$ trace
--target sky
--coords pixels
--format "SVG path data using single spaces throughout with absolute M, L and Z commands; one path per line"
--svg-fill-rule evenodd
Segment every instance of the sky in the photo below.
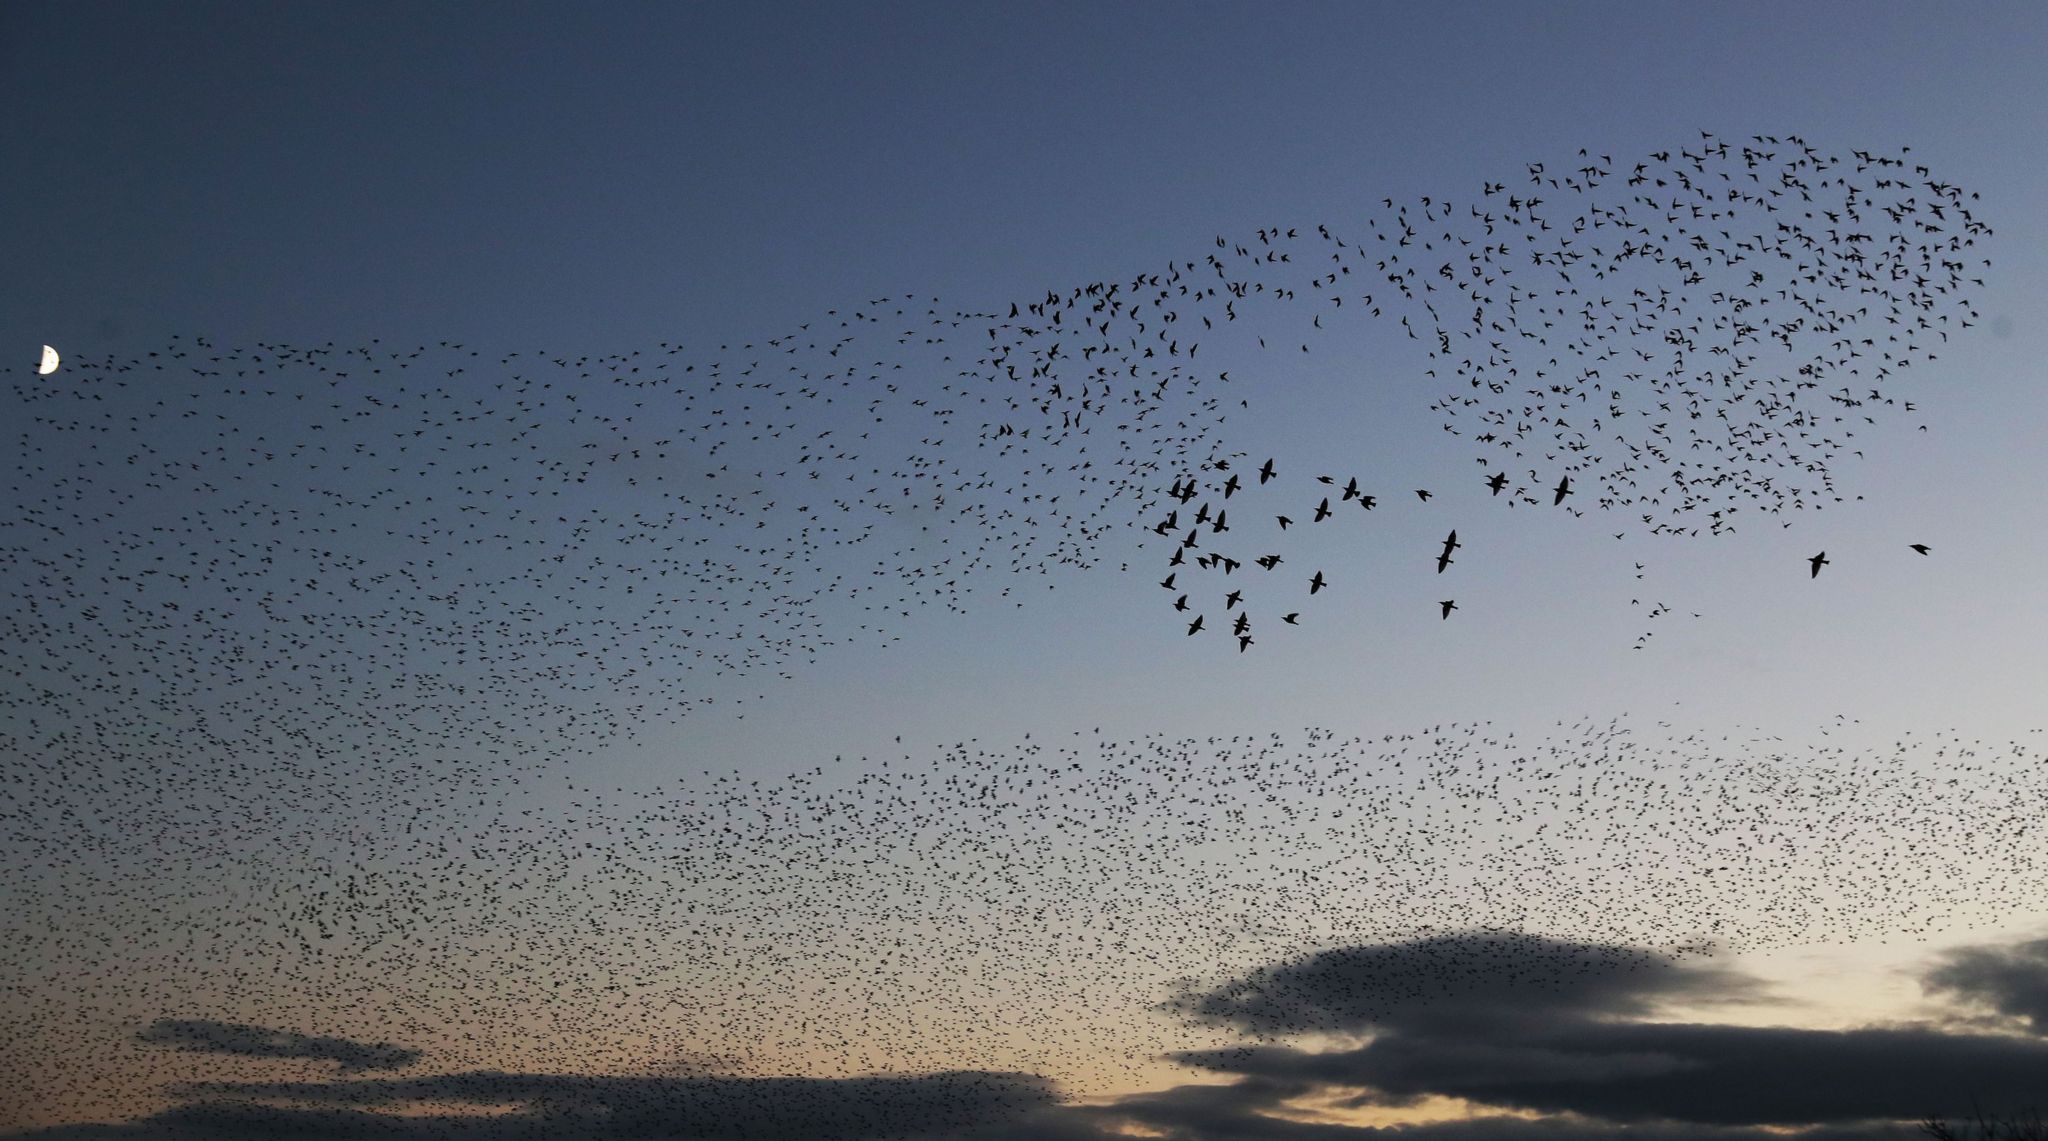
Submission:
M 1769 1127 L 1897 1136 L 1921 1116 L 2048 1101 L 2040 764 L 2043 350 L 2048 20 L 2033 5 L 1491 5 L 18 5 L 2 10 L 0 357 L 9 353 L 0 734 L 8 974 L 0 1127 L 18 1136 L 1038 1136 L 1747 1135 Z M 1702 346 L 1661 390 L 1681 343 L 1745 295 L 1767 303 L 1785 266 L 1700 220 L 1700 283 L 1673 276 L 1690 236 L 1600 277 L 1540 257 L 1622 241 L 1570 228 L 1647 193 L 1630 173 L 1730 186 L 1806 152 L 1906 213 L 1858 216 L 1874 252 L 1962 238 L 1911 290 L 1918 313 L 1868 292 L 1854 361 L 1814 319 L 1745 358 Z M 1629 507 L 1611 501 L 1634 426 L 1784 391 L 1815 402 L 1823 444 L 1763 436 L 1743 476 Z M 1556 275 L 1608 316 L 1667 288 L 1683 303 L 1574 347 L 1494 288 Z M 1474 274 L 1413 302 L 1387 274 L 1435 272 L 1439 245 Z M 1750 1059 L 1805 1053 L 1808 1086 L 1780 1087 Z M 1873 373 L 1890 335 L 1912 340 L 1911 367 Z M 1808 397 L 1786 376 L 1808 357 L 1830 362 Z M 1815 445 L 1820 468 L 1756 471 Z M 1225 507 L 1236 538 L 1192 520 Z

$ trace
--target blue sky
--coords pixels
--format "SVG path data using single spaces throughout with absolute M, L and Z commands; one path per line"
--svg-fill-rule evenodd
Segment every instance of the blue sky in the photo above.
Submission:
M 1783 741 L 1810 760 L 1950 729 L 1991 755 L 2038 730 L 2048 609 L 2037 583 L 2048 549 L 2039 520 L 2048 186 L 2048 20 L 2032 5 L 1148 5 L 353 5 L 12 5 L 0 14 L 0 240 L 14 270 L 0 281 L 0 346 L 14 345 L 16 396 L 79 374 L 32 375 L 42 343 L 84 363 L 129 359 L 199 335 L 215 344 L 466 345 L 484 352 L 598 357 L 680 343 L 700 362 L 892 297 L 979 313 L 1181 264 L 1270 226 L 1361 233 L 1387 200 L 1479 200 L 1485 183 L 1524 184 L 1529 163 L 1568 169 L 1582 147 L 1622 163 L 1702 137 L 1799 134 L 1829 152 L 1899 151 L 1982 197 L 1972 208 L 1994 228 L 1978 324 L 1904 379 L 1918 411 L 1860 437 L 1866 454 L 1835 472 L 1849 503 L 1721 536 L 1616 538 L 1598 515 L 1506 509 L 1430 407 L 1432 361 L 1389 322 L 1349 326 L 1295 360 L 1221 340 L 1210 359 L 1234 372 L 1223 445 L 1298 471 L 1344 467 L 1382 494 L 1370 525 L 1305 547 L 1344 589 L 1335 607 L 1240 656 L 1224 640 L 1189 639 L 1157 585 L 1166 548 L 1134 528 L 1113 532 L 1095 569 L 980 578 L 961 615 L 932 608 L 781 670 L 692 679 L 713 705 L 635 713 L 638 738 L 531 771 L 520 796 L 568 841 L 594 842 L 568 784 L 640 793 L 721 772 L 773 784 L 842 756 L 834 781 L 853 786 L 884 759 L 924 767 L 959 742 L 1255 735 L 1315 726 L 1374 739 L 1458 720 L 1540 732 L 1580 718 Z M 40 805 L 96 812 L 112 833 L 147 817 L 187 824 L 209 811 L 221 774 L 144 794 L 61 791 L 24 722 L 37 697 L 17 691 L 6 705 L 8 745 Z M 331 821 L 256 798 L 251 820 L 281 812 L 268 844 L 310 828 L 273 874 L 369 834 L 398 852 L 387 816 Z M 220 978 L 162 963 L 106 1035 L 168 1017 L 260 1020 L 241 1009 L 150 1009 L 165 994 L 220 996 Z M 442 749 L 446 839 L 481 820 L 490 759 L 458 744 Z M 23 509 L 41 502 L 46 471 L 82 461 L 73 436 L 31 436 L 9 482 Z M 0 884 L 61 922 L 78 917 L 42 847 L 14 835 L 39 871 Z M 1989 904 L 1924 937 L 1965 942 L 1978 921 L 2020 934 L 2042 916 Z M 355 804 L 385 808 L 386 776 L 343 761 L 322 772 Z M 64 951 L 48 962 L 36 1019 L 55 1026 L 76 999 Z M 254 403 L 235 414 L 272 440 L 303 432 L 293 409 Z M 281 761 L 245 777 L 290 803 L 297 771 Z M 135 867 L 106 854 L 95 889 L 118 901 Z M 1448 576 L 1429 569 L 1447 527 L 1466 544 Z M 482 370 L 449 386 L 467 400 L 496 400 Z M 1821 550 L 1834 562 L 1813 580 L 1804 560 Z M 616 390 L 588 407 L 625 415 Z

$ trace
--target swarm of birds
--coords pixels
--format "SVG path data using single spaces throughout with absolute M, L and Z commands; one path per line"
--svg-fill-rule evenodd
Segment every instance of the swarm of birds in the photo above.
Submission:
M 1365 518 L 1379 497 L 1326 472 L 1306 494 L 1286 490 L 1308 474 L 1268 459 L 1255 485 L 1285 507 L 1228 521 L 1242 479 L 1221 439 L 1227 372 L 1206 378 L 1194 365 L 1201 338 L 1246 325 L 1310 335 L 1343 314 L 1392 318 L 1429 350 L 1446 429 L 1477 446 L 1491 500 L 1582 513 L 1568 495 L 1657 534 L 1726 530 L 1741 510 L 1777 515 L 1839 501 L 1831 465 L 1879 413 L 1915 407 L 1893 395 L 1907 369 L 1973 322 L 1975 196 L 1898 156 L 1828 157 L 1796 137 L 1706 138 L 1627 166 L 1583 152 L 1575 170 L 1531 166 L 1526 194 L 1493 183 L 1463 209 L 1429 197 L 1368 216 L 1362 237 L 1275 227 L 1128 281 L 1091 282 L 992 312 L 962 312 L 910 297 L 869 301 L 760 343 L 592 356 L 434 346 L 220 345 L 190 337 L 131 358 L 70 357 L 60 384 L 41 377 L 12 386 L 20 432 L 0 561 L 10 582 L 0 663 L 22 682 L 4 712 L 43 749 L 86 749 L 77 728 L 179 735 L 221 754 L 481 741 L 506 756 L 576 752 L 709 701 L 746 699 L 735 686 L 849 642 L 893 642 L 898 623 L 934 604 L 957 611 L 983 580 L 1013 586 L 1153 541 L 1169 543 L 1167 585 L 1189 634 L 1224 628 L 1241 653 L 1266 633 L 1264 603 L 1291 626 L 1354 589 L 1341 575 L 1287 558 L 1290 523 Z
M 1870 754 L 1787 756 L 1770 741 L 1644 740 L 1622 725 L 1575 725 L 1535 741 L 1468 724 L 1370 742 L 1331 735 L 952 745 L 878 765 L 801 765 L 784 781 L 713 777 L 609 794 L 578 786 L 559 763 L 707 703 L 760 697 L 753 686 L 846 644 L 890 645 L 915 615 L 1162 551 L 1158 579 L 1189 636 L 1222 630 L 1237 654 L 1356 595 L 1359 578 L 1295 545 L 1330 526 L 1364 527 L 1383 501 L 1421 512 L 1469 509 L 1433 488 L 1386 488 L 1281 454 L 1256 463 L 1223 436 L 1240 383 L 1195 361 L 1212 339 L 1297 357 L 1345 315 L 1395 323 L 1423 350 L 1419 393 L 1484 469 L 1462 498 L 1572 516 L 1602 510 L 1623 533 L 1690 536 L 1841 502 L 1834 469 L 1883 413 L 1912 412 L 1903 374 L 1976 320 L 1976 198 L 1900 155 L 1826 156 L 1796 137 L 1704 138 L 1627 164 L 1596 154 L 1465 203 L 1384 201 L 1355 230 L 1267 227 L 1152 271 L 969 312 L 914 295 L 861 302 L 757 343 L 595 354 L 178 339 L 132 356 L 53 351 L 13 385 L 12 511 L 0 519 L 0 742 L 10 754 L 0 831 L 12 915 L 8 932 L 39 1027 L 79 1023 L 188 1063 L 226 1055 L 402 1066 L 430 1039 L 451 1064 L 613 1065 L 664 1042 L 724 1073 L 867 1073 L 980 1065 L 1090 1083 L 1073 1060 L 1119 1041 L 1128 1064 L 1205 1041 L 1199 1019 L 1134 1021 L 1130 1007 L 1320 948 L 1493 924 L 1650 948 L 1924 932 L 1958 911 L 2038 897 L 2044 885 L 2022 836 L 2043 798 L 2037 757 L 1943 738 Z M 334 1020 L 283 1031 L 180 1004 L 188 992 Z M 1447 514 L 1440 549 L 1414 552 L 1413 571 L 1456 583 L 1465 545 Z
M 1703 133 L 1700 143 L 1625 164 L 1583 150 L 1568 171 L 1530 164 L 1525 192 L 1488 182 L 1477 203 L 1385 201 L 1362 239 L 1350 242 L 1328 226 L 1259 229 L 1255 244 L 1224 241 L 1206 263 L 1222 284 L 1191 296 L 1206 325 L 1219 288 L 1225 322 L 1250 315 L 1254 304 L 1309 310 L 1305 338 L 1345 313 L 1396 316 L 1407 335 L 1427 346 L 1445 430 L 1476 445 L 1490 498 L 1584 515 L 1589 504 L 1628 531 L 1685 536 L 1730 532 L 1744 512 L 1789 523 L 1790 514 L 1844 502 L 1834 469 L 1882 414 L 1918 410 L 1899 394 L 1907 371 L 1978 320 L 1971 296 L 1989 262 L 1972 251 L 1992 231 L 1968 207 L 1977 197 L 1903 158 L 1858 151 L 1848 161 L 1822 154 L 1798 137 L 1757 136 L 1737 146 Z M 1231 574 L 1253 549 L 1274 550 L 1297 518 L 1331 519 L 1331 500 L 1306 487 L 1264 525 L 1238 526 L 1235 539 L 1219 539 L 1223 506 L 1243 485 L 1224 458 L 1180 472 L 1153 532 L 1178 541 L 1168 561 L 1178 567 L 1202 543 L 1198 570 Z M 1248 590 L 1232 582 L 1233 633 L 1241 651 L 1252 645 Z M 1274 584 L 1284 611 L 1299 605 L 1301 590 L 1284 577 Z M 1351 480 L 1343 502 L 1375 503 Z M 1212 601 L 1227 588 L 1178 588 Z M 1261 488 L 1279 471 L 1271 458 L 1259 470 Z M 1177 509 L 1197 503 L 1190 526 Z M 1310 342 L 1279 337 L 1306 354 Z
M 2037 746 L 1943 734 L 1849 747 L 1588 719 L 1528 733 L 1477 722 L 1367 738 L 1316 730 L 1202 738 L 1073 736 L 908 747 L 898 756 L 825 761 L 773 778 L 729 771 L 602 789 L 572 778 L 458 779 L 420 766 L 379 781 L 373 810 L 275 835 L 289 800 L 249 771 L 209 772 L 196 760 L 137 782 L 135 758 L 109 756 L 85 772 L 32 762 L 12 783 L 4 843 L 17 877 L 12 956 L 37 971 L 23 1020 L 58 1038 L 83 1037 L 111 1061 L 164 1054 L 136 1072 L 304 1058 L 324 1075 L 415 1074 L 421 1047 L 443 1068 L 523 1066 L 527 1072 L 621 1074 L 663 1054 L 689 1055 L 698 1073 L 831 1077 L 968 1068 L 1041 1074 L 1078 1093 L 1147 1078 L 1164 1052 L 1226 1046 L 1214 1005 L 1143 1010 L 1327 950 L 1467 932 L 1530 932 L 1605 948 L 1615 967 L 1639 950 L 1671 955 L 1923 934 L 2001 918 L 2048 890 L 2030 833 L 2048 802 L 2048 770 Z M 156 786 L 213 779 L 253 786 L 212 820 L 164 820 Z M 66 781 L 104 786 L 92 818 L 70 810 Z M 1413 1003 L 1435 992 L 1388 977 L 1373 1001 Z M 1439 990 L 1471 965 L 1446 946 Z M 193 1008 L 229 993 L 245 1015 Z M 1275 1038 L 1319 1029 L 1265 1022 L 1256 1029 Z M 241 834 L 231 846 L 207 834 L 217 820 Z

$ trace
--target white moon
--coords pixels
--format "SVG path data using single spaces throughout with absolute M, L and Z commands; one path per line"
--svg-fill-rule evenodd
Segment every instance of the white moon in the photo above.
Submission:
M 41 360 L 37 370 L 40 375 L 48 375 L 53 373 L 58 369 L 60 362 L 60 357 L 57 351 L 51 346 L 43 345 Z

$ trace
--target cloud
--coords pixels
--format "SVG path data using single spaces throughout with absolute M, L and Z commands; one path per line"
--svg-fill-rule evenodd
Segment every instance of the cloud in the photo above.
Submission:
M 1175 1059 L 1235 1080 L 1141 1092 L 1098 1105 L 1063 1104 L 1046 1078 L 985 1070 L 846 1078 L 760 1077 L 707 1074 L 585 1076 L 477 1071 L 415 1076 L 338 1077 L 330 1081 L 192 1082 L 171 1089 L 184 1105 L 131 1124 L 70 1126 L 20 1136 L 40 1141 L 222 1141 L 288 1136 L 313 1141 L 482 1141 L 843 1138 L 847 1141 L 1104 1141 L 1136 1134 L 1176 1141 L 1716 1141 L 1775 1141 L 1791 1126 L 1804 1141 L 1864 1141 L 1915 1136 L 1912 1124 L 1930 1115 L 1960 1118 L 1977 1105 L 1996 1116 L 2037 1104 L 2048 1087 L 2048 1039 L 1917 1025 L 1828 1030 L 1656 1020 L 1678 1002 L 1692 1006 L 1765 993 L 1756 979 L 1718 966 L 1684 963 L 1658 952 L 1492 932 L 1338 949 L 1261 968 L 1173 1003 L 1188 1017 L 1244 1034 L 1241 1046 L 1176 1054 Z M 1928 987 L 1986 1001 L 2034 1026 L 2048 940 L 2008 950 L 1972 948 L 1947 955 L 1927 976 Z M 356 1071 L 393 1050 L 222 1024 L 163 1021 L 143 1039 L 230 1053 L 331 1058 Z M 1474 1118 L 1375 1128 L 1316 1117 L 1300 1107 L 1397 1107 L 1454 1098 L 1476 1107 Z M 1346 1046 L 1313 1050 L 1274 1039 L 1308 1033 L 1337 1034 Z
M 1191 1019 L 1261 1037 L 1426 1028 L 1467 1030 L 1569 1017 L 1642 1017 L 1671 1002 L 1755 1000 L 1764 988 L 1746 976 L 1710 966 L 1684 966 L 1670 956 L 1635 948 L 1555 941 L 1510 931 L 1436 936 L 1402 943 L 1334 949 L 1256 971 L 1208 992 L 1184 994 L 1168 1005 Z
M 1672 1120 L 1715 1125 L 1790 1125 L 1916 1119 L 1931 1113 L 1960 1114 L 1975 1096 L 1988 1107 L 2008 1112 L 2039 1100 L 2048 1079 L 2048 1044 L 2003 1036 L 1950 1034 L 1923 1028 L 1832 1031 L 1740 1026 L 1583 1021 L 1546 1027 L 1520 1026 L 1502 1041 L 1482 1042 L 1428 1032 L 1388 1033 L 1357 1049 L 1320 1052 L 1264 1047 L 1183 1055 L 1183 1060 L 1218 1071 L 1273 1080 L 1368 1088 L 1382 1101 L 1399 1104 L 1429 1095 L 1456 1097 L 1502 1108 L 1583 1115 L 1621 1122 Z
M 1110 1136 L 1129 1136 L 1134 1131 L 1172 1141 L 1590 1141 L 1609 1138 L 1630 1141 L 1786 1141 L 1787 1134 L 1755 1126 L 1734 1127 L 1675 1121 L 1615 1122 L 1570 1115 L 1556 1115 L 1536 1119 L 1499 1115 L 1380 1128 L 1278 1116 L 1288 1100 L 1316 1091 L 1314 1084 L 1248 1079 L 1235 1085 L 1191 1085 L 1131 1096 L 1108 1106 L 1071 1110 L 1101 1122 Z M 1889 1122 L 1868 1122 L 1842 1126 L 1821 1126 L 1792 1135 L 1803 1141 L 1893 1141 L 1916 1134 L 1913 1129 Z
M 1952 993 L 1965 999 L 1985 1002 L 1999 1012 L 2020 1020 L 2036 1035 L 2048 1036 L 2048 939 L 2040 939 L 2008 948 L 1981 947 L 1968 948 L 1949 954 L 1943 964 L 1923 976 L 1923 984 L 1931 991 Z
M 1177 1005 L 1198 1019 L 1264 1037 L 1315 1032 L 1369 1034 L 1362 1046 L 1318 1051 L 1267 1043 L 1175 1055 L 1183 1062 L 1265 1084 L 1246 1088 L 1353 1088 L 1368 1091 L 1357 1101 L 1401 1106 L 1429 1096 L 1458 1098 L 1493 1107 L 1622 1123 L 1674 1122 L 1713 1127 L 1848 1125 L 1964 1112 L 1972 1099 L 2007 1112 L 2037 1101 L 2048 1084 L 2048 1043 L 2004 1035 L 1948 1033 L 1929 1027 L 1823 1030 L 1651 1021 L 1668 1004 L 1754 997 L 1758 981 L 1724 969 L 1688 966 L 1653 952 L 1485 933 L 1345 949 L 1255 971 L 1205 994 L 1184 996 Z M 2028 996 L 2023 972 L 1982 970 L 1980 958 L 1964 956 L 1974 993 Z M 1229 1092 L 1199 1095 L 1227 1102 Z
M 901 1114 L 886 1133 L 843 1120 L 671 1121 L 655 1133 L 622 1131 L 615 1122 L 535 1113 L 414 1117 L 336 1108 L 286 1108 L 230 1102 L 199 1102 L 130 1124 L 65 1126 L 20 1136 L 35 1141 L 265 1141 L 283 1137 L 306 1141 L 589 1141 L 646 1137 L 764 1141 L 823 1138 L 845 1141 L 1127 1141 L 1133 1128 L 1168 1141 L 1579 1141 L 1610 1138 L 1629 1141 L 1783 1141 L 1786 1135 L 1755 1128 L 1729 1128 L 1673 1123 L 1627 1125 L 1566 1118 L 1535 1120 L 1501 1117 L 1387 1128 L 1296 1121 L 1270 1115 L 1297 1087 L 1250 1081 L 1233 1086 L 1190 1086 L 1140 1095 L 1106 1107 L 1048 1106 L 966 1122 L 915 1121 Z M 1892 1141 L 1911 1132 L 1887 1125 L 1816 1129 L 1798 1134 L 1800 1141 Z
M 1098 1137 L 1095 1126 L 1078 1118 L 1060 1121 L 1051 1084 L 1031 1075 L 975 1071 L 855 1078 L 582 1076 L 479 1071 L 419 1077 L 320 1082 L 190 1083 L 174 1091 L 191 1100 L 172 1110 L 132 1124 L 69 1127 L 25 1135 L 43 1141 L 225 1141 L 229 1139 L 289 1137 L 317 1141 L 471 1138 L 481 1141 L 672 1138 L 777 1141 L 819 1138 L 868 1139 L 973 1136 L 979 1139 Z
M 249 1025 L 206 1020 L 161 1019 L 136 1035 L 139 1041 L 195 1052 L 221 1053 L 263 1058 L 302 1058 L 336 1062 L 343 1072 L 404 1068 L 421 1058 L 421 1052 L 380 1043 L 371 1045 L 340 1038 L 318 1037 Z

